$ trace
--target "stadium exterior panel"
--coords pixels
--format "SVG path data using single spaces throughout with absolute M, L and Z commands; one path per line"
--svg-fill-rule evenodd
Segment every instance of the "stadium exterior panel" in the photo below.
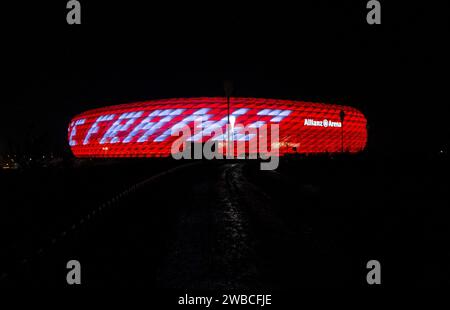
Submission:
M 73 154 L 77 157 L 165 157 L 170 156 L 172 146 L 179 137 L 172 134 L 183 127 L 191 130 L 190 142 L 203 143 L 209 139 L 220 143 L 228 141 L 225 127 L 228 123 L 228 111 L 226 98 L 218 98 L 185 98 L 156 100 L 111 106 L 90 110 L 75 116 L 69 124 L 68 139 Z M 235 125 L 230 137 L 235 144 L 242 140 L 247 144 L 246 153 L 257 153 L 260 149 L 250 147 L 251 142 L 260 137 L 236 125 L 259 129 L 266 125 L 269 133 L 269 148 L 277 148 L 281 155 L 288 153 L 335 153 L 343 151 L 353 153 L 363 151 L 367 143 L 367 121 L 363 114 L 355 108 L 339 105 L 287 100 L 250 98 L 230 98 L 230 122 Z M 279 140 L 271 144 L 271 131 L 270 127 L 275 124 L 279 125 Z M 217 134 L 217 129 L 226 134 Z

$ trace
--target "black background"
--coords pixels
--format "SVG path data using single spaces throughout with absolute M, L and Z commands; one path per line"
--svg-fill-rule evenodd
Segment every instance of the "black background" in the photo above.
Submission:
M 447 41 L 448 27 L 445 3 L 382 1 L 382 25 L 368 25 L 366 21 L 366 1 L 315 1 L 255 3 L 244 5 L 240 2 L 195 4 L 132 2 L 82 1 L 82 25 L 66 25 L 66 1 L 55 3 L 35 0 L 32 4 L 22 3 L 2 5 L 3 97 L 1 105 L 1 120 L 0 151 L 26 148 L 30 136 L 41 143 L 42 147 L 58 153 L 67 151 L 65 140 L 67 125 L 73 115 L 94 107 L 157 98 L 223 95 L 223 79 L 234 81 L 234 96 L 285 98 L 350 105 L 361 109 L 368 119 L 370 131 L 369 149 L 374 153 L 389 154 L 397 152 L 433 154 L 448 147 L 447 97 L 445 93 L 449 66 Z
M 367 116 L 369 133 L 368 150 L 359 158 L 347 157 L 334 161 L 324 158 L 294 161 L 285 158 L 280 166 L 281 179 L 266 175 L 250 164 L 246 169 L 251 180 L 274 198 L 269 206 L 300 231 L 292 241 L 267 233 L 264 225 L 255 235 L 263 241 L 263 252 L 287 284 L 337 284 L 327 279 L 337 279 L 349 269 L 353 271 L 346 279 L 353 284 L 365 285 L 366 261 L 375 257 L 383 261 L 383 281 L 389 285 L 448 285 L 448 174 L 439 154 L 448 159 L 449 126 L 448 121 L 448 5 L 443 2 L 382 1 L 382 25 L 367 25 L 367 1 L 309 1 L 256 3 L 220 2 L 212 4 L 91 1 L 82 0 L 82 25 L 66 24 L 66 0 L 57 2 L 35 1 L 2 4 L 1 30 L 2 74 L 2 99 L 0 103 L 0 158 L 7 153 L 38 155 L 50 153 L 67 156 L 61 167 L 21 169 L 0 176 L 3 199 L 1 234 L 3 259 L 11 264 L 3 264 L 13 283 L 55 284 L 65 285 L 66 257 L 81 257 L 87 272 L 87 285 L 116 285 L 112 268 L 119 267 L 118 275 L 131 282 L 147 285 L 153 268 L 160 268 L 159 262 L 146 260 L 154 251 L 167 259 L 173 256 L 152 248 L 154 239 L 162 243 L 179 241 L 170 234 L 178 234 L 190 241 L 178 247 L 181 252 L 198 243 L 209 246 L 211 241 L 196 242 L 194 230 L 184 224 L 198 221 L 203 229 L 217 226 L 209 218 L 222 218 L 222 204 L 210 205 L 207 199 L 222 187 L 222 163 L 202 163 L 202 170 L 182 172 L 142 191 L 120 203 L 120 207 L 106 212 L 91 224 L 75 232 L 47 254 L 18 267 L 18 263 L 55 232 L 60 232 L 113 194 L 175 164 L 162 161 L 110 162 L 81 166 L 70 153 L 67 143 L 67 126 L 74 115 L 92 108 L 143 100 L 177 97 L 224 96 L 223 80 L 233 80 L 235 96 L 292 99 L 349 105 L 359 109 Z M 243 205 L 257 228 L 261 204 Z M 313 242 L 305 241 L 303 229 L 312 226 Z M 251 201 L 262 192 L 250 193 L 244 189 L 241 198 Z M 315 241 L 330 254 L 316 254 Z M 309 192 L 303 185 L 316 185 L 321 191 Z M 299 278 L 289 267 L 296 266 L 305 275 Z M 176 262 L 183 267 L 196 258 L 189 259 Z M 169 263 L 168 274 L 180 275 Z M 202 233 L 202 237 L 214 239 L 214 234 Z M 299 256 L 291 255 L 291 248 L 297 249 Z M 180 280 L 190 279 L 183 273 Z

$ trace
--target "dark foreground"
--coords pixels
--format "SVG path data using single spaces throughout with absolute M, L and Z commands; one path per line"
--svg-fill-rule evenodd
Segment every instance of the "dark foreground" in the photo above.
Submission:
M 382 264 L 382 284 L 393 287 L 416 286 L 450 286 L 449 214 L 447 160 L 442 158 L 424 161 L 419 164 L 411 160 L 376 160 L 363 156 L 333 158 L 284 158 L 277 171 L 260 171 L 258 162 L 176 162 L 169 160 L 94 162 L 84 166 L 2 173 L 0 179 L 2 187 L 0 281 L 1 286 L 66 286 L 66 263 L 73 259 L 79 260 L 82 267 L 82 284 L 86 286 L 142 286 L 158 288 L 197 289 L 289 289 L 301 287 L 366 286 L 367 262 L 375 258 Z M 140 186 L 132 187 L 145 180 Z

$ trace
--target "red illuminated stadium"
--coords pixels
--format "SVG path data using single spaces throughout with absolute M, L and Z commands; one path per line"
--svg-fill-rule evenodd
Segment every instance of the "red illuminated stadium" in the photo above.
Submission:
M 105 107 L 84 112 L 73 118 L 68 129 L 68 138 L 73 154 L 77 157 L 170 157 L 172 144 L 178 137 L 171 134 L 173 130 L 187 125 L 195 134 L 190 140 L 194 142 L 203 142 L 213 138 L 218 141 L 227 141 L 226 135 L 214 136 L 214 129 L 222 128 L 224 133 L 228 115 L 226 98 L 182 98 L 149 101 Z M 230 117 L 237 124 L 257 128 L 279 124 L 279 142 L 277 146 L 281 155 L 288 153 L 359 152 L 365 148 L 367 141 L 366 119 L 363 114 L 354 108 L 345 106 L 288 100 L 245 98 L 230 98 Z M 236 130 L 232 135 L 234 141 L 250 141 L 257 136 Z M 200 116 L 202 120 L 201 128 L 194 128 L 194 123 Z M 256 152 L 251 148 L 247 153 Z

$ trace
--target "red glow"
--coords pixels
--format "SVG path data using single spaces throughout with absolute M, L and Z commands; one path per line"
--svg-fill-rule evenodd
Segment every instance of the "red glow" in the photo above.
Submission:
M 112 106 L 88 111 L 74 117 L 69 126 L 68 136 L 73 154 L 77 157 L 170 157 L 171 145 L 179 137 L 164 136 L 173 126 L 183 121 L 193 130 L 193 121 L 189 120 L 190 116 L 199 111 L 206 114 L 210 123 L 219 122 L 228 116 L 226 98 L 191 98 L 187 99 L 173 99 L 157 100 Z M 236 123 L 246 126 L 256 122 L 264 122 L 269 125 L 275 123 L 279 124 L 280 154 L 291 153 L 304 153 L 341 152 L 342 134 L 344 151 L 353 153 L 361 151 L 366 147 L 367 139 L 366 118 L 355 108 L 337 105 L 287 100 L 244 98 L 231 98 L 231 113 L 243 113 L 236 115 Z M 345 111 L 345 119 L 341 128 L 340 111 Z M 203 141 L 210 139 L 206 134 Z

